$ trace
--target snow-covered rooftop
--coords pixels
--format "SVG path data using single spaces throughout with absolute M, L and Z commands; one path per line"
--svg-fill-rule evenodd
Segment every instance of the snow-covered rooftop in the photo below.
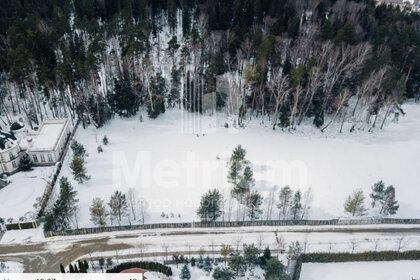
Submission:
M 66 125 L 67 121 L 66 119 L 57 119 L 55 120 L 49 120 L 44 122 L 40 129 L 38 134 L 33 139 L 33 143 L 29 149 L 29 151 L 36 151 L 53 150 L 55 147 Z

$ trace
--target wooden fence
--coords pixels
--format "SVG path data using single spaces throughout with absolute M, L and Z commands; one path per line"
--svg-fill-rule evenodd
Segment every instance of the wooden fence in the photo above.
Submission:
M 420 219 L 405 219 L 383 218 L 378 219 L 360 219 L 348 220 L 350 219 L 342 220 L 338 219 L 326 220 L 268 220 L 246 221 L 226 222 L 218 221 L 210 223 L 201 222 L 193 223 L 163 223 L 140 225 L 114 226 L 83 228 L 64 231 L 50 231 L 44 232 L 44 236 L 62 236 L 71 235 L 92 234 L 106 232 L 140 230 L 158 229 L 195 228 L 203 228 L 238 227 L 249 227 L 272 226 L 307 226 L 338 225 L 364 225 L 387 224 L 420 224 Z

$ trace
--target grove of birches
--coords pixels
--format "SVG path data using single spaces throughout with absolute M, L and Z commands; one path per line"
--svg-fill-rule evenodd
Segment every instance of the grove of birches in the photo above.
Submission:
M 373 130 L 382 128 L 388 121 L 396 120 L 404 112 L 400 106 L 407 98 L 419 100 L 420 58 L 419 14 L 383 5 L 377 6 L 374 0 L 122 0 L 27 1 L 1 1 L 0 25 L 0 122 L 8 124 L 17 116 L 24 118 L 31 126 L 39 124 L 43 119 L 55 117 L 68 117 L 82 121 L 83 125 L 103 126 L 113 115 L 130 118 L 142 108 L 147 109 L 150 118 L 156 118 L 170 108 L 182 106 L 201 113 L 201 99 L 203 95 L 216 92 L 217 109 L 227 111 L 241 126 L 248 118 L 259 117 L 268 118 L 273 129 L 294 130 L 305 121 L 311 123 L 323 131 L 333 128 L 340 131 Z M 223 77 L 229 88 L 228 92 L 216 91 L 216 77 Z

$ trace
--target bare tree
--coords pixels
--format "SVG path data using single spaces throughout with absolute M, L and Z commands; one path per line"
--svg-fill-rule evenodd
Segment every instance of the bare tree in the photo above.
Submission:
M 136 189 L 132 188 L 129 188 L 127 192 L 127 203 L 133 217 L 133 220 L 136 221 L 136 214 L 138 211 L 138 206 L 137 201 L 138 203 L 137 193 Z
M 355 239 L 351 239 L 350 241 L 350 245 L 351 253 L 354 253 L 355 251 L 359 246 L 359 244 L 357 240 Z

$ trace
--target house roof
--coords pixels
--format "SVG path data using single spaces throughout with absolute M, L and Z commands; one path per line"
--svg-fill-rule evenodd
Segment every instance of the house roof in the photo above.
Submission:
M 121 273 L 139 273 L 143 274 L 147 272 L 148 271 L 140 268 L 129 268 L 131 269 L 127 269 L 120 272 Z
M 12 131 L 16 131 L 21 129 L 25 127 L 24 123 L 20 122 L 15 122 L 11 125 L 10 130 Z
M 0 151 L 6 149 L 6 143 L 8 142 L 12 142 L 17 140 L 13 133 L 3 132 L 5 131 L 0 131 Z
M 54 150 L 63 131 L 67 123 L 67 119 L 59 119 L 55 120 L 45 121 L 39 131 L 37 135 L 33 137 L 33 143 L 31 147 L 27 150 L 31 152 L 36 151 L 50 151 Z

